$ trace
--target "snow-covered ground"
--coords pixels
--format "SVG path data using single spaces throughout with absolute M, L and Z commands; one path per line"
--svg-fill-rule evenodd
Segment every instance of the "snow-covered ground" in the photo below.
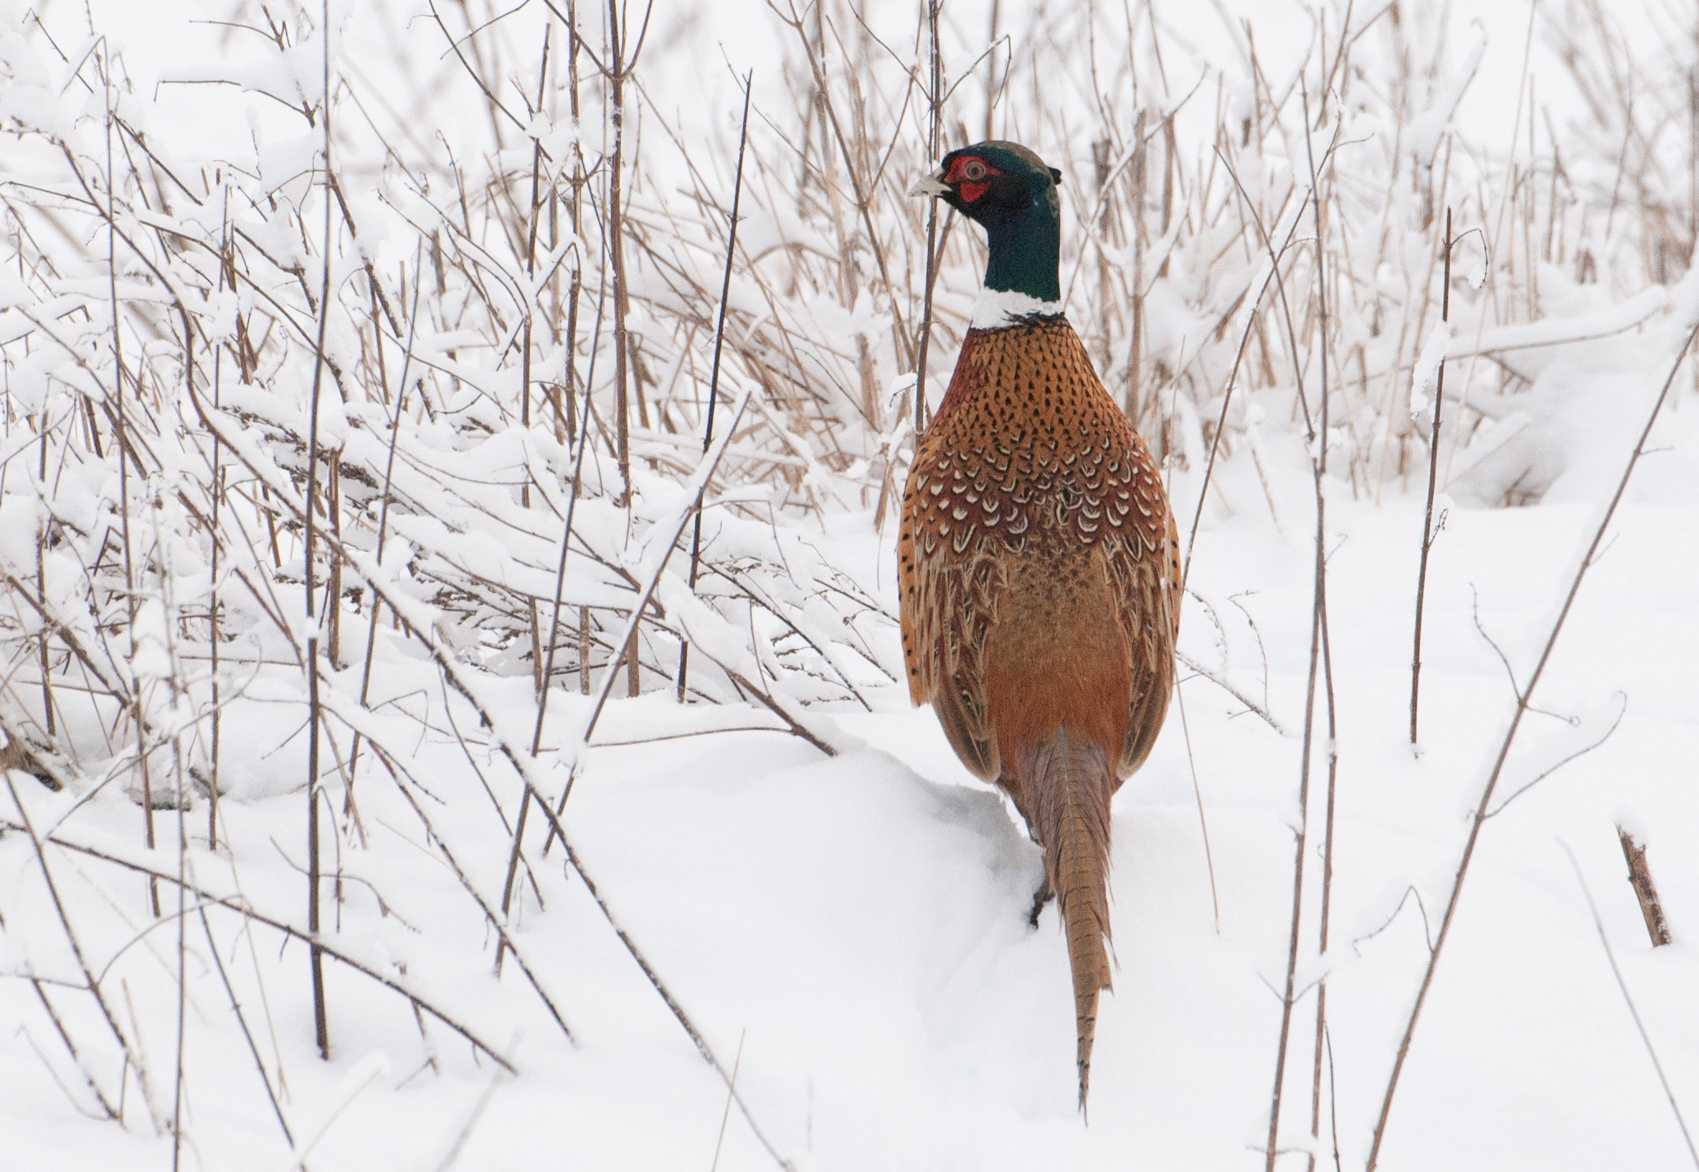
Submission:
M 1275 533 L 1249 479 L 1224 486 L 1239 511 L 1200 536 L 1181 647 L 1267 707 L 1287 736 L 1196 675 L 1182 685 L 1191 749 L 1176 710 L 1147 766 L 1117 796 L 1113 833 L 1116 990 L 1101 1013 L 1089 1127 L 1075 1110 L 1067 953 L 1051 907 L 1035 932 L 1025 922 L 1040 858 L 1001 800 L 957 765 L 932 717 L 887 687 L 874 710 L 818 718 L 840 752 L 831 759 L 785 733 L 709 730 L 766 723 L 751 714 L 680 706 L 664 693 L 614 704 L 597 739 L 649 742 L 594 751 L 564 820 L 610 908 L 724 1061 L 741 1052 L 737 1089 L 776 1150 L 800 1168 L 1248 1167 L 1265 1135 L 1288 930 L 1311 555 L 1307 533 Z M 1621 722 L 1610 738 L 1492 817 L 1395 1106 L 1386 1167 L 1577 1169 L 1681 1166 L 1683 1141 L 1608 964 L 1565 845 L 1575 854 L 1678 1103 L 1699 1104 L 1696 931 L 1699 721 L 1694 479 L 1675 476 L 1680 498 L 1636 491 L 1582 592 L 1528 728 L 1500 794 Z M 463 1168 L 666 1168 L 709 1163 L 726 1113 L 726 1093 L 555 851 L 524 903 L 516 939 L 576 1036 L 568 1043 L 510 960 L 499 984 L 490 977 L 490 942 L 394 785 L 372 779 L 358 795 L 370 850 L 350 859 L 339 941 L 399 966 L 523 1072 L 507 1078 L 434 1022 L 421 1033 L 403 1001 L 335 965 L 328 970 L 332 1062 L 314 1055 L 305 950 L 223 912 L 210 917 L 219 948 L 254 1020 L 254 964 L 268 971 L 260 1050 L 290 1091 L 285 1113 L 298 1140 L 327 1127 L 311 1168 L 434 1168 L 456 1150 Z M 1358 1166 L 1487 763 L 1515 699 L 1476 618 L 1524 679 L 1597 511 L 1586 503 L 1504 511 L 1452 508 L 1431 565 L 1419 758 L 1407 746 L 1408 661 L 1419 504 L 1334 503 L 1330 591 L 1340 757 L 1330 956 L 1301 979 L 1329 976 L 1330 1066 L 1344 1166 Z M 149 1167 L 169 1158 L 169 1138 L 89 1120 L 47 1033 L 27 982 L 7 980 L 0 1066 L 9 1167 Z M 278 1167 L 287 1152 L 191 912 L 186 1132 L 205 1167 Z M 190 852 L 196 877 L 274 907 L 298 890 L 300 795 L 279 792 L 296 773 L 298 708 L 251 703 L 240 714 L 241 781 L 221 809 L 235 858 Z M 485 893 L 499 891 L 507 835 L 447 728 L 442 692 L 396 666 L 383 687 L 434 713 L 435 829 Z M 133 946 L 153 951 L 126 997 L 158 1087 L 173 1059 L 175 927 L 170 919 Z M 1642 835 L 1678 943 L 1650 949 L 1616 839 L 1619 821 Z M 864 517 L 842 516 L 817 540 L 891 602 L 891 555 Z M 146 927 L 144 882 L 102 878 L 103 908 L 68 860 L 56 866 L 81 918 Z M 81 838 L 133 858 L 135 806 L 120 800 L 80 815 Z M 54 924 L 7 917 L 9 964 L 61 955 Z M 772 1166 L 736 1109 L 726 1124 L 721 1168 Z M 1690 470 L 1699 404 L 1690 390 L 1661 435 Z M 26 842 L 5 842 L 5 907 L 39 879 Z M 1305 1097 L 1314 993 L 1298 1005 L 1289 1086 Z M 19 786 L 36 826 L 52 823 L 74 799 Z M 1290 528 L 1305 516 L 1304 482 L 1287 476 L 1277 501 Z M 477 761 L 511 816 L 515 782 L 487 752 Z M 1213 855 L 1218 927 L 1193 784 L 1194 766 Z M 1289 1143 L 1308 1130 L 1304 1102 L 1288 1116 Z M 380 884 L 390 916 L 381 917 L 362 874 Z

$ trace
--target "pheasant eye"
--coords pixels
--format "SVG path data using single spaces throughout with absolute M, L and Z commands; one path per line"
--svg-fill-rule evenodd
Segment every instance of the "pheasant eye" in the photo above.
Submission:
M 982 182 L 988 174 L 988 168 L 983 161 L 976 159 L 970 159 L 963 164 L 962 177 L 968 182 Z

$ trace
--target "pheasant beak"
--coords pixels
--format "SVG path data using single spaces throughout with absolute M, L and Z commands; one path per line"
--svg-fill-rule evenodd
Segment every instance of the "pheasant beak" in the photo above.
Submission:
M 944 170 L 941 166 L 938 170 L 917 180 L 907 193 L 911 197 L 934 197 L 948 194 L 951 190 L 944 181 Z

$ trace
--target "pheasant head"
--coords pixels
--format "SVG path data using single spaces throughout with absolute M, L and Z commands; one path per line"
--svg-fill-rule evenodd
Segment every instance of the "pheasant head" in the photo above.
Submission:
M 1013 142 L 989 141 L 955 150 L 944 157 L 936 171 L 916 183 L 910 194 L 937 197 L 986 229 L 989 254 L 983 289 L 971 323 L 974 328 L 993 329 L 1063 315 L 1058 275 L 1060 230 L 1059 170 L 1046 165 L 1034 151 Z

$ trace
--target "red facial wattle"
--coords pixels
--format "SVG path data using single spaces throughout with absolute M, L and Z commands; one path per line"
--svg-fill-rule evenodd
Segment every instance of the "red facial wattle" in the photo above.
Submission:
M 994 179 L 1001 176 L 1003 172 L 980 157 L 968 155 L 954 159 L 944 178 L 946 184 L 955 188 L 964 202 L 974 203 L 985 194 Z

